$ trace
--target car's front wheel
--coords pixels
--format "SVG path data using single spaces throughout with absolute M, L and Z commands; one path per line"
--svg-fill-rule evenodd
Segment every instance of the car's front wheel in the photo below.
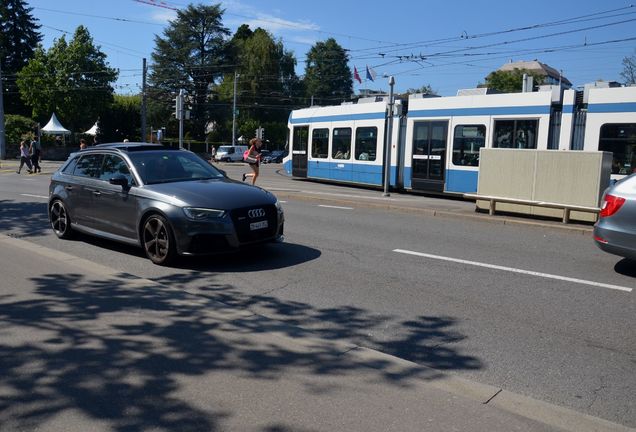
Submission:
M 65 239 L 72 237 L 73 233 L 71 226 L 71 221 L 64 203 L 59 199 L 52 202 L 49 212 L 49 217 L 52 229 L 58 238 Z
M 160 215 L 152 215 L 144 221 L 142 233 L 142 244 L 147 257 L 154 263 L 160 265 L 167 265 L 175 260 L 176 254 L 176 245 L 172 231 L 166 219 Z

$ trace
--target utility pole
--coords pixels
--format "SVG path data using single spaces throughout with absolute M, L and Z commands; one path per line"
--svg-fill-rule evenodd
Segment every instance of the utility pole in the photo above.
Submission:
M 184 98 L 185 90 L 181 89 L 178 96 L 177 101 L 177 111 L 179 122 L 179 148 L 183 150 L 183 135 L 184 109 Z
M 141 116 L 141 142 L 146 142 L 146 119 L 147 115 L 146 106 L 147 101 L 146 100 L 146 87 L 147 65 L 146 58 L 143 58 L 142 86 L 142 93 Z
M 389 76 L 390 91 L 389 96 L 388 111 L 387 134 L 385 140 L 385 162 L 384 185 L 384 191 L 383 196 L 386 197 L 390 196 L 389 190 L 390 182 L 391 160 L 392 131 L 393 120 L 394 88 L 395 80 L 393 76 Z
M 4 88 L 2 80 L 2 70 L 0 64 L 0 159 L 5 159 L 6 157 L 5 127 L 4 111 L 3 98 L 3 94 Z
M 235 70 L 234 82 L 233 105 L 233 111 L 232 134 L 232 145 L 236 145 L 236 118 L 237 110 L 236 112 L 237 96 L 237 82 L 239 76 L 240 76 Z

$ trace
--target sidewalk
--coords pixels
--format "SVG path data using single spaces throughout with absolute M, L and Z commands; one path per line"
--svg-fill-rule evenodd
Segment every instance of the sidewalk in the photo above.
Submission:
M 6 160 L 0 160 L 0 173 L 4 174 L 9 173 L 15 173 L 20 165 L 20 159 L 8 159 Z M 41 175 L 47 174 L 50 175 L 62 165 L 65 161 L 53 161 L 43 160 L 39 163 L 42 170 Z M 22 169 L 22 174 L 28 174 L 27 167 L 25 164 Z
M 271 320 L 231 305 L 231 298 L 222 302 L 224 287 L 212 285 L 195 293 L 177 287 L 178 282 L 164 284 L 135 277 L 83 259 L 20 240 L 0 235 L 0 270 L 4 279 L 0 293 L 0 320 L 3 324 L 0 350 L 0 430 L 83 431 L 139 430 L 202 431 L 473 431 L 629 431 L 625 427 L 489 386 L 465 380 L 360 346 L 321 339 L 299 327 Z M 302 323 L 302 311 L 298 311 L 297 320 Z

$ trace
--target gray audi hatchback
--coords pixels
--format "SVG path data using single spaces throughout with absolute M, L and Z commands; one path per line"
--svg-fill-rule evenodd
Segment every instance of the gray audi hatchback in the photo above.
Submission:
M 51 226 L 56 235 L 63 239 L 71 237 L 76 231 L 142 247 L 149 259 L 155 264 L 168 265 L 179 255 L 213 254 L 234 251 L 245 245 L 283 240 L 284 215 L 283 209 L 274 195 L 266 190 L 230 179 L 223 173 L 190 151 L 168 148 L 158 144 L 136 143 L 114 143 L 99 145 L 71 154 L 66 162 L 52 175 L 49 191 L 48 215 Z

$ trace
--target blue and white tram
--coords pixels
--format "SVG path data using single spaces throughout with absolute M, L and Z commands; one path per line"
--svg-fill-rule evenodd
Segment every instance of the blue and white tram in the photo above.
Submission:
M 384 168 L 390 169 L 390 183 L 393 188 L 417 191 L 457 194 L 477 192 L 480 147 L 540 150 L 601 150 L 614 152 L 613 177 L 621 177 L 636 170 L 636 87 L 615 88 L 592 88 L 582 92 L 567 90 L 562 93 L 552 88 L 536 92 L 505 94 L 477 94 L 448 97 L 425 98 L 420 95 L 411 95 L 406 103 L 397 100 L 392 131 L 390 164 L 384 164 L 384 145 L 386 126 L 386 101 L 309 108 L 292 111 L 289 118 L 290 138 L 290 153 L 284 162 L 285 169 L 291 176 L 382 187 Z
M 292 176 L 376 186 L 382 186 L 383 180 L 386 102 L 373 102 L 367 103 L 345 104 L 337 106 L 315 107 L 292 111 L 289 120 L 291 150 L 284 162 L 285 168 Z M 397 158 L 393 154 L 391 166 L 397 166 Z M 397 132 L 394 137 L 397 144 Z M 400 119 L 396 115 L 396 123 Z

